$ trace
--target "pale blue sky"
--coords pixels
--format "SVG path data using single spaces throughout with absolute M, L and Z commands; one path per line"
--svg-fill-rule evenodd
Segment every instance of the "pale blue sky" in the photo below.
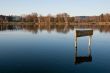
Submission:
M 38 12 L 38 14 L 46 15 L 48 14 L 52 14 L 54 15 L 58 13 L 66 12 L 73 16 L 80 16 L 87 15 L 85 16 L 92 15 L 98 15 L 102 13 L 109 13 L 110 11 L 110 0 L 0 0 L 0 14 L 4 14 L 8 15 L 15 14 L 13 15 L 17 14 L 15 15 L 28 14 L 34 12 Z

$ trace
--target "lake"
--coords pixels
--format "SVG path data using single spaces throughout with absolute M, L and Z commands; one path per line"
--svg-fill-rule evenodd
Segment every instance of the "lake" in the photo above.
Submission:
M 110 73 L 110 30 L 110 26 L 94 26 L 96 25 L 90 26 L 65 26 L 61 25 L 55 26 L 56 25 L 48 26 L 23 26 L 13 26 L 11 25 L 7 26 L 1 25 L 0 28 L 0 73 L 99 73 Z M 77 49 L 75 46 L 75 30 L 81 30 L 79 29 L 83 30 L 82 29 L 86 30 L 87 29 L 93 30 L 93 34 L 91 36 L 91 46 L 89 47 L 88 48 L 89 42 L 89 38 L 90 36 L 80 37 L 77 38 Z

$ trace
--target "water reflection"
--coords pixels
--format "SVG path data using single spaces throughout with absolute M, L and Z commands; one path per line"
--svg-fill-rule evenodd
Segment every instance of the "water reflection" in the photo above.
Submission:
M 91 62 L 92 61 L 91 50 L 91 42 L 92 40 L 93 30 L 75 30 L 74 36 L 75 42 L 74 41 L 75 45 L 74 56 L 74 64 L 79 64 L 85 62 Z M 84 37 L 85 36 L 89 36 L 88 49 L 88 56 L 78 56 L 78 55 L 77 46 L 78 48 L 77 43 L 77 39 L 80 37 Z
M 97 29 L 101 32 L 110 32 L 110 28 L 109 30 L 110 26 L 110 25 L 89 25 L 85 26 L 81 25 L 77 25 L 63 24 L 59 25 L 61 24 L 45 24 L 41 23 L 43 24 L 0 24 L 0 31 L 11 30 L 17 30 L 22 29 L 27 31 L 32 32 L 37 34 L 38 30 L 42 31 L 45 30 L 49 32 L 53 31 L 54 30 L 57 32 L 66 33 L 70 31 L 70 30 L 74 30 L 74 28 L 85 28 L 83 29 L 87 28 L 86 29 L 90 28 L 91 29 L 95 29 L 96 30 Z
M 100 33 L 98 30 L 94 30 L 94 36 L 93 38 L 93 34 L 89 35 L 87 35 L 89 38 L 88 48 L 87 46 L 86 49 L 87 50 L 81 51 L 83 50 L 79 48 L 83 48 L 84 45 L 82 45 L 84 42 L 84 44 L 88 42 L 84 40 L 86 37 L 82 40 L 77 42 L 78 44 L 74 49 L 73 48 L 73 32 L 74 28 L 89 28 L 93 29 L 97 28 L 101 27 L 101 28 L 103 32 L 106 30 L 109 32 L 108 26 L 93 26 L 95 27 L 91 26 L 79 26 L 67 25 L 69 26 L 61 25 L 42 25 L 44 24 L 37 26 L 39 25 L 29 25 L 25 24 L 13 25 L 9 24 L 11 25 L 0 25 L 0 69 L 0 73 L 44 73 L 83 73 L 81 72 L 88 73 L 94 73 L 98 72 L 103 73 L 103 72 L 108 73 L 110 73 L 109 66 L 110 68 L 110 48 L 109 50 L 110 44 L 110 33 L 104 34 L 106 33 Z M 82 33 L 78 35 L 78 39 L 79 38 L 83 36 L 89 33 Z M 14 32 L 7 31 L 5 32 L 1 32 L 6 30 L 10 30 L 13 31 L 14 29 Z M 73 64 L 73 56 L 74 58 L 74 63 L 76 64 Z M 34 32 L 36 34 L 31 34 Z M 85 52 L 87 52 L 86 55 L 85 54 L 84 56 Z M 60 34 L 60 33 L 64 33 L 65 34 Z M 75 49 L 74 53 L 73 54 L 73 49 L 74 51 Z M 38 32 L 38 35 L 34 35 L 37 34 Z M 40 31 L 44 30 L 43 31 L 43 32 Z M 91 32 L 92 34 L 93 32 L 93 31 Z M 80 46 L 79 43 L 80 43 L 81 43 Z M 65 31 L 64 29 L 65 26 Z M 19 30 L 21 31 L 16 31 Z M 24 32 L 27 31 L 29 32 Z M 50 32 L 52 33 L 47 33 Z M 93 43 L 90 42 L 92 41 Z M 89 64 L 87 63 L 90 62 Z M 92 43 L 92 47 L 91 45 Z M 91 52 L 92 50 L 92 54 Z M 92 60 L 92 64 L 91 62 Z

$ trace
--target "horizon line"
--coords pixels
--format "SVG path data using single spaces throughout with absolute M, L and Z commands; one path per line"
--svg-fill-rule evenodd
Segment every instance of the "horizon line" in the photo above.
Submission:
M 102 14 L 110 14 L 109 12 L 100 13 L 100 14 L 87 15 L 74 15 L 67 12 L 61 12 L 52 14 L 54 13 L 41 14 L 40 14 L 37 12 L 27 12 L 29 13 L 16 14 L 15 13 L 11 14 L 4 14 L 0 13 L 0 15 L 11 16 L 22 16 L 29 15 L 33 13 L 37 13 L 38 15 L 39 17 L 39 15 L 44 16 L 53 15 L 51 16 L 56 16 L 58 14 L 66 13 L 70 15 L 71 16 L 98 16 Z

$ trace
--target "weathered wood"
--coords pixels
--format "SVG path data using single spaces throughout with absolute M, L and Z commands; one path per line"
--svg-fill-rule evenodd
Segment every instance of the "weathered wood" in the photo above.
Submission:
M 76 30 L 75 34 L 76 36 L 76 37 L 89 36 L 93 35 L 93 30 Z

